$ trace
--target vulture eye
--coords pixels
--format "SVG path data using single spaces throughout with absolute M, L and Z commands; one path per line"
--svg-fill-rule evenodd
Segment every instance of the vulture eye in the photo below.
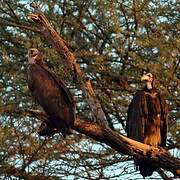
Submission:
M 150 74 L 147 74 L 148 77 L 152 78 L 152 74 L 148 73 Z

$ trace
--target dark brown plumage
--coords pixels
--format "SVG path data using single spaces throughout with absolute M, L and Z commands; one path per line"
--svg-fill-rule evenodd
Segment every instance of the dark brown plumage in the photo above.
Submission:
M 152 74 L 148 72 L 148 74 L 142 76 L 141 80 L 146 82 L 146 87 L 142 90 L 138 91 L 134 96 L 132 101 L 129 106 L 128 110 L 127 125 L 127 136 L 130 138 L 149 145 L 165 147 L 166 146 L 167 130 L 167 105 L 164 99 L 157 89 L 154 88 L 153 85 L 154 78 Z M 152 174 L 156 169 L 156 168 L 148 164 L 142 160 L 135 160 L 137 167 L 139 167 L 140 172 L 143 177 L 149 176 L 153 175 Z
M 46 65 L 42 60 L 40 54 L 38 50 L 34 48 L 33 48 L 28 51 L 28 68 L 27 72 L 28 76 L 28 85 L 31 92 L 34 98 L 42 107 L 47 114 L 48 116 L 48 121 L 41 124 L 41 131 L 38 133 L 43 136 L 48 136 L 60 131 L 64 137 L 71 132 L 71 127 L 73 126 L 75 118 L 75 105 L 73 97 L 71 93 L 62 80 L 60 79 L 51 71 L 49 69 Z

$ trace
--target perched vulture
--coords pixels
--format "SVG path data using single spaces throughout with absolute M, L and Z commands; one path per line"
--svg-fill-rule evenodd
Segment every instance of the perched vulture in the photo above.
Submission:
M 71 127 L 73 126 L 75 118 L 75 105 L 73 97 L 70 91 L 66 86 L 63 81 L 56 76 L 54 72 L 50 71 L 46 64 L 43 61 L 41 57 L 40 53 L 37 49 L 33 48 L 31 48 L 28 52 L 28 70 L 27 68 L 28 82 L 29 90 L 30 90 L 34 98 L 41 106 L 47 114 L 48 116 L 48 121 L 42 123 L 40 132 L 38 133 L 42 136 L 49 136 L 57 132 L 61 132 L 64 137 L 69 134 L 71 133 Z
M 144 89 L 138 91 L 134 96 L 131 103 L 130 104 L 128 109 L 127 126 L 127 136 L 130 138 L 149 145 L 156 146 L 165 147 L 166 145 L 167 131 L 167 105 L 164 99 L 157 89 L 155 88 L 154 87 L 154 76 L 150 73 L 146 74 L 141 77 L 141 81 L 146 82 L 146 85 Z M 150 176 L 151 176 L 156 169 L 156 168 L 148 164 L 142 160 L 135 160 L 135 163 L 143 177 Z

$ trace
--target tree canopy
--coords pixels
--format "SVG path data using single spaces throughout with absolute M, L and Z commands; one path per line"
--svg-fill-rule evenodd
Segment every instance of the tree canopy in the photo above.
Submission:
M 38 6 L 50 22 L 52 27 L 63 37 L 65 44 L 73 54 L 86 80 L 91 82 L 93 90 L 100 105 L 111 130 L 126 135 L 125 130 L 127 108 L 135 92 L 142 87 L 139 80 L 142 72 L 152 72 L 158 79 L 157 86 L 166 97 L 169 107 L 169 126 L 167 148 L 173 156 L 178 157 L 179 149 L 180 92 L 179 43 L 179 25 L 178 1 L 135 1 L 111 1 L 99 0 L 93 1 L 55 0 L 50 2 L 44 1 L 38 1 Z M 33 22 L 28 20 L 28 14 L 33 12 L 30 2 L 17 0 L 11 2 L 4 0 L 0 5 L 0 39 L 1 43 L 0 56 L 0 127 L 0 178 L 15 178 L 64 179 L 121 179 L 128 178 L 133 179 L 142 178 L 133 166 L 133 158 L 118 151 L 100 141 L 96 141 L 85 135 L 77 132 L 65 139 L 57 134 L 50 138 L 39 138 L 37 133 L 40 122 L 28 113 L 30 109 L 41 109 L 32 98 L 27 86 L 26 70 L 27 66 L 27 50 L 31 47 L 38 48 L 42 53 L 49 67 L 53 69 L 66 83 L 73 93 L 76 100 L 76 116 L 91 124 L 99 123 L 92 110 L 92 106 L 88 103 L 86 95 L 72 79 L 74 73 L 73 69 L 66 65 L 51 41 L 47 41 L 47 37 L 42 35 L 40 28 Z M 154 173 L 152 178 L 161 178 L 166 179 L 175 176 L 171 173 L 160 169 L 158 173 Z

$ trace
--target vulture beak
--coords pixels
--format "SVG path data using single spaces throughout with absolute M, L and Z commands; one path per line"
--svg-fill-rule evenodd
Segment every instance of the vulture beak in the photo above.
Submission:
M 34 57 L 38 55 L 39 55 L 39 51 L 35 48 L 31 48 L 28 52 L 28 56 L 30 57 Z
M 141 77 L 141 81 L 149 81 L 149 77 L 150 78 L 148 75 L 144 75 Z

